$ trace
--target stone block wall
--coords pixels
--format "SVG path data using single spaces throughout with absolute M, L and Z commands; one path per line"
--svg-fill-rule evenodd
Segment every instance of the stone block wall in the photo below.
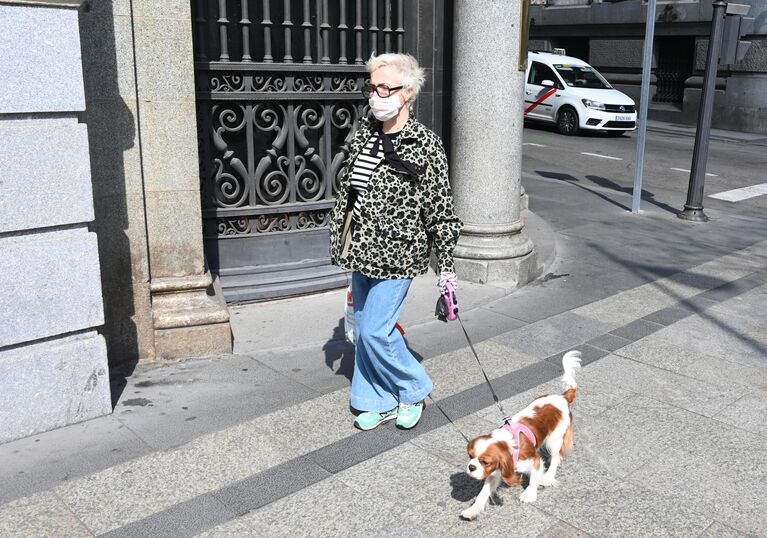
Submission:
M 77 2 L 60 1 L 55 4 L 28 2 L 0 3 L 0 164 L 0 314 L 0 443 L 112 412 L 105 340 L 97 331 L 104 321 L 96 234 L 88 228 L 94 217 L 87 125 L 82 122 L 85 104 L 78 23 Z

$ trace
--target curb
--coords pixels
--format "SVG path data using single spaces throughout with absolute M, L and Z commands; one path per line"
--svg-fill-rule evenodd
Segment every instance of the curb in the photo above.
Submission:
M 712 133 L 711 132 L 708 139 L 725 142 L 733 142 L 751 145 L 767 146 L 767 137 L 751 139 L 740 136 L 730 136 Z M 657 132 L 669 135 L 681 136 L 691 138 L 695 138 L 697 132 L 684 129 L 677 129 L 662 127 L 647 125 L 647 131 Z

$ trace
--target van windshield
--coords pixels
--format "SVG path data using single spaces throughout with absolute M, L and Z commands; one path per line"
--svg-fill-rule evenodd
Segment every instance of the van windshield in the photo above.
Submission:
M 564 81 L 568 86 L 595 89 L 612 89 L 612 87 L 596 70 L 589 66 L 568 64 L 554 64 L 555 68 Z

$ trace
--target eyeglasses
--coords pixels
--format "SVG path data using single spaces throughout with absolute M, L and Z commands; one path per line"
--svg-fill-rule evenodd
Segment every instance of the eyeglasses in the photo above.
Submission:
M 365 98 L 370 98 L 374 92 L 381 98 L 387 98 L 393 93 L 405 87 L 403 85 L 392 87 L 384 83 L 376 85 L 369 83 L 365 83 L 362 87 L 362 93 Z

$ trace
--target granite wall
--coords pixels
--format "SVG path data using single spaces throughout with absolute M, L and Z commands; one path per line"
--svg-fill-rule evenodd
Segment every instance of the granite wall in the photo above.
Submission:
M 190 3 L 182 0 L 156 2 L 105 0 L 89 0 L 79 9 L 86 97 L 92 151 L 90 158 L 94 179 L 95 227 L 100 238 L 99 253 L 104 269 L 102 279 L 106 317 L 105 332 L 110 351 L 110 364 L 128 372 L 138 360 L 177 359 L 223 354 L 231 351 L 231 334 L 226 307 L 207 270 L 203 253 Z
M 97 235 L 90 227 L 94 214 L 89 151 L 88 127 L 83 114 L 85 103 L 78 22 L 77 2 L 0 2 L 0 185 L 0 378 L 0 443 L 112 412 L 105 340 L 97 330 L 104 323 Z

